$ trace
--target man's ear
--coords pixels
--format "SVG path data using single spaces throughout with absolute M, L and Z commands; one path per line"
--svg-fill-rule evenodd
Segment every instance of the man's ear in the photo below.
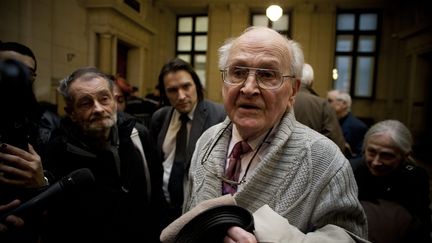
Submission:
M 299 79 L 295 79 L 292 84 L 292 94 L 290 98 L 290 102 L 294 102 L 295 96 L 298 92 L 300 88 L 301 83 Z

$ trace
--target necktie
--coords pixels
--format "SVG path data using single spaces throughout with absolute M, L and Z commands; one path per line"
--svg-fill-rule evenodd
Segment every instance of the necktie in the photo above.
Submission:
M 183 187 L 184 167 L 186 158 L 187 140 L 187 124 L 189 117 L 185 114 L 181 114 L 180 118 L 181 122 L 181 126 L 176 136 L 176 147 L 175 156 L 172 168 L 168 185 L 168 190 L 170 194 L 171 205 L 175 207 L 181 207 L 183 202 Z
M 224 177 L 230 180 L 238 182 L 237 181 L 239 180 L 239 176 L 241 172 L 241 155 L 251 151 L 251 147 L 244 141 L 240 141 L 235 144 L 229 157 L 229 165 L 225 172 L 225 173 Z M 229 192 L 232 196 L 237 190 L 237 185 L 232 185 L 226 182 L 223 182 L 223 194 L 228 194 Z

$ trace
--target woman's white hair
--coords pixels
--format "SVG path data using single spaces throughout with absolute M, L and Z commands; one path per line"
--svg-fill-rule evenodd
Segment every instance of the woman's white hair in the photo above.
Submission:
M 375 135 L 387 134 L 391 138 L 392 142 L 392 146 L 400 150 L 403 156 L 410 155 L 412 149 L 413 139 L 411 133 L 407 127 L 400 121 L 390 119 L 388 120 L 381 121 L 375 124 L 369 129 L 365 135 L 363 144 L 363 148 L 366 148 L 367 142 Z M 414 160 L 409 156 L 410 161 L 413 162 Z

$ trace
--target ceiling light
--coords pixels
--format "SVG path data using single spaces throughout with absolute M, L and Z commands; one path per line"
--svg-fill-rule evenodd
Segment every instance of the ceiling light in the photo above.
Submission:
M 270 20 L 274 22 L 278 20 L 282 15 L 283 11 L 281 7 L 278 5 L 272 5 L 268 7 L 266 11 L 266 15 Z

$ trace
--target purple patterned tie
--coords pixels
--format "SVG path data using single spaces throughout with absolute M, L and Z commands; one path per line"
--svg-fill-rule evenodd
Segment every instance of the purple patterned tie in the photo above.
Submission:
M 250 151 L 251 151 L 251 147 L 244 141 L 240 141 L 235 144 L 229 157 L 229 165 L 227 169 L 226 168 L 224 178 L 237 182 L 239 180 L 239 176 L 241 172 L 241 158 L 242 154 L 244 154 Z M 223 183 L 223 194 L 228 194 L 229 192 L 232 196 L 237 190 L 237 185 L 232 185 L 228 183 L 224 182 Z

